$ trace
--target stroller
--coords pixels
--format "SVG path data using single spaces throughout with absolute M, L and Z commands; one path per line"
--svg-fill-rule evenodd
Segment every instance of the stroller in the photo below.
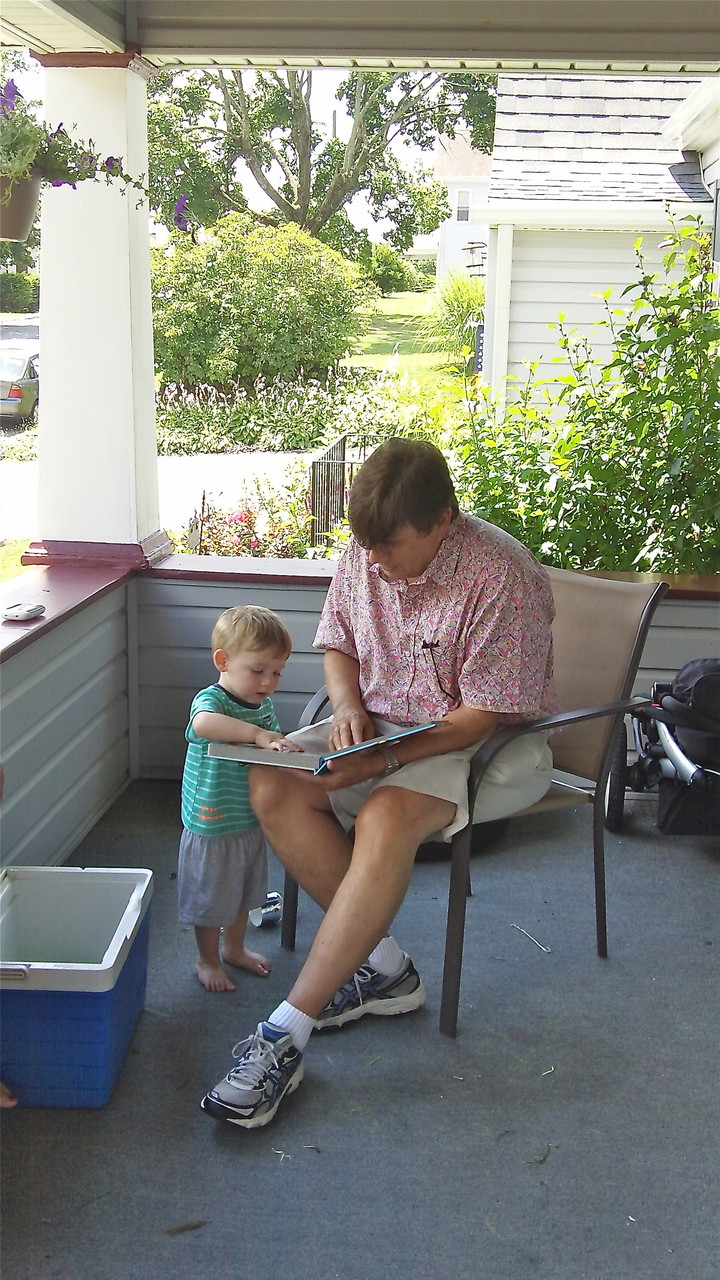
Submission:
M 622 829 L 626 789 L 636 793 L 658 790 L 658 829 L 667 834 L 720 835 L 720 659 L 705 659 L 689 661 L 670 682 L 658 682 L 652 687 L 651 703 L 632 712 L 631 721 L 636 751 L 636 760 L 629 765 L 625 724 L 621 725 L 607 789 L 605 826 L 612 833 Z

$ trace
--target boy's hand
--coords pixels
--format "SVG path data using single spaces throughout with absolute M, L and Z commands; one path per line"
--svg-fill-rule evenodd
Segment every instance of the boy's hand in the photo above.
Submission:
M 301 745 L 285 737 L 280 733 L 273 732 L 260 729 L 256 737 L 256 745 L 261 747 L 279 751 L 302 751 L 305 749 Z

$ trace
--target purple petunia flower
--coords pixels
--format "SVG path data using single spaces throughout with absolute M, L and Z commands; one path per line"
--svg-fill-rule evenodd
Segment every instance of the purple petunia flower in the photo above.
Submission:
M 0 93 L 0 113 L 7 118 L 11 112 L 15 110 L 16 104 L 16 99 L 20 95 L 14 80 L 10 79 L 6 83 Z
M 94 176 L 97 170 L 97 163 L 95 155 L 92 152 L 88 151 L 81 154 L 76 164 L 79 176 L 82 178 Z
M 185 213 L 189 199 L 188 195 L 184 194 L 177 201 L 174 209 L 173 222 L 181 231 L 187 231 L 191 228 L 189 220 L 185 215 Z

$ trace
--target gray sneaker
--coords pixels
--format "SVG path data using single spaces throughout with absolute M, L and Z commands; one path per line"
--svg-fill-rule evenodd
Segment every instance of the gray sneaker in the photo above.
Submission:
M 212 1116 L 249 1129 L 263 1126 L 272 1120 L 283 1098 L 297 1089 L 304 1076 L 303 1054 L 296 1047 L 287 1032 L 267 1022 L 261 1022 L 253 1035 L 236 1046 L 232 1053 L 239 1060 L 223 1080 L 202 1099 L 200 1107 Z
M 410 958 L 406 956 L 406 964 L 399 974 L 391 977 L 381 974 L 368 965 L 362 966 L 344 986 L 339 990 L 321 1013 L 315 1024 L 317 1030 L 343 1026 L 368 1014 L 391 1016 L 412 1011 L 422 1006 L 426 999 L 426 992 L 419 976 Z

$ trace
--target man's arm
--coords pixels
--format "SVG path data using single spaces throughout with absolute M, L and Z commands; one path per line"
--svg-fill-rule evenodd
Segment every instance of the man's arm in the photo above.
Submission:
M 393 752 L 402 765 L 464 748 L 483 741 L 492 735 L 504 718 L 501 714 L 467 707 L 462 704 L 441 720 L 435 728 L 393 744 Z M 356 661 L 337 651 L 329 651 L 326 655 L 326 679 L 334 713 L 336 705 L 343 708 L 340 724 L 333 727 L 330 737 L 334 749 L 375 736 L 375 728 L 361 704 L 357 679 L 358 665 Z M 328 791 L 359 783 L 384 773 L 387 761 L 380 751 L 373 751 L 331 762 L 320 780 Z M 361 721 L 368 724 L 368 730 L 360 736 L 350 738 L 351 725 L 357 728 Z M 340 741 L 340 726 L 347 740 Z M 333 733 L 338 740 L 335 746 Z
M 333 750 L 338 750 L 376 736 L 373 722 L 363 706 L 359 684 L 359 664 L 356 659 L 338 650 L 328 649 L 325 654 L 324 665 L 325 681 L 333 712 L 333 723 L 329 736 L 329 743 Z

